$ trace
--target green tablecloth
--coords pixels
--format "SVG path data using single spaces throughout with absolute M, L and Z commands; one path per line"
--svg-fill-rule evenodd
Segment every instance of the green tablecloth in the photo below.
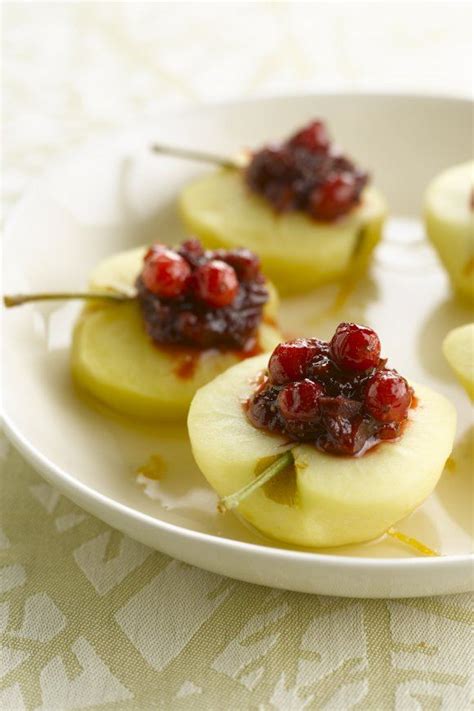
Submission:
M 82 511 L 54 491 L 1 438 L 0 521 L 0 711 L 94 709 L 180 709 L 281 711 L 366 709 L 408 711 L 462 711 L 469 706 L 471 648 L 469 595 L 394 601 L 335 599 L 278 591 L 236 582 L 185 565 L 133 542 Z M 98 130 L 158 119 L 163 108 L 276 91 L 310 91 L 320 87 L 379 87 L 411 90 L 469 92 L 472 45 L 468 3 L 438 3 L 427 12 L 425 3 L 323 3 L 179 3 L 38 2 L 5 4 L 3 145 L 5 157 L 4 204 L 11 206 L 33 176 L 58 154 Z
M 134 542 L 76 507 L 42 480 L 3 438 L 1 444 L 3 471 L 0 501 L 0 635 L 0 710 L 38 709 L 67 711 L 80 708 L 147 709 L 244 709 L 298 711 L 305 708 L 338 711 L 355 708 L 406 711 L 461 711 L 469 708 L 472 649 L 470 595 L 396 601 L 339 599 L 280 591 L 233 581 L 178 562 Z

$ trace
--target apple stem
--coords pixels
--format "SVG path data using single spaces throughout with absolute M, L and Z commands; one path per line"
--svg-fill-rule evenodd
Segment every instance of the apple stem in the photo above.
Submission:
M 392 527 L 387 530 L 386 533 L 393 538 L 398 541 L 412 548 L 422 555 L 427 556 L 435 557 L 440 555 L 439 553 L 431 549 L 421 542 L 416 539 L 409 536 L 399 531 Z
M 267 467 L 256 478 L 236 492 L 220 499 L 217 510 L 221 513 L 236 508 L 242 501 L 276 475 L 290 465 L 294 463 L 293 451 L 289 450 L 284 453 Z
M 53 293 L 46 292 L 42 293 L 23 294 L 13 295 L 4 295 L 3 300 L 5 307 L 9 308 L 19 306 L 30 302 L 56 300 L 66 300 L 81 299 L 85 300 L 94 299 L 107 300 L 121 302 L 131 300 L 136 298 L 136 296 L 120 292 L 59 292 Z
M 161 144 L 156 144 L 152 145 L 152 152 L 200 162 L 210 163 L 226 169 L 239 169 L 242 167 L 236 160 L 210 153 L 196 150 L 170 146 L 166 146 Z

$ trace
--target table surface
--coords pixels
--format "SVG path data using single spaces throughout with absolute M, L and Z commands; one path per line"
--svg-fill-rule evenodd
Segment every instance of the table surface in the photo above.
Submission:
M 228 580 L 174 561 L 131 540 L 82 511 L 47 485 L 2 437 L 0 451 L 3 472 L 0 496 L 0 710 L 28 709 L 243 709 L 298 711 L 302 709 L 461 710 L 469 707 L 472 596 L 467 595 L 399 601 L 338 599 L 279 591 Z M 102 130 L 158 118 L 162 109 L 201 104 L 213 100 L 342 88 L 468 94 L 472 84 L 472 41 L 469 2 L 238 3 L 38 2 L 4 4 L 4 77 L 3 143 L 5 163 L 3 201 L 8 211 L 31 180 L 59 153 Z

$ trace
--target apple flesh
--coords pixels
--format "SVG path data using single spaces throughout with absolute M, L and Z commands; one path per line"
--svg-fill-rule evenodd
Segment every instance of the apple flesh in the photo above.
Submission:
M 443 341 L 443 352 L 448 362 L 452 368 L 458 379 L 470 397 L 474 402 L 474 323 L 471 323 L 451 330 Z
M 262 197 L 251 194 L 239 171 L 220 171 L 198 180 L 184 189 L 180 201 L 181 214 L 191 233 L 198 235 L 206 246 L 228 248 L 244 246 L 259 254 L 265 273 L 275 282 L 282 293 L 305 292 L 324 283 L 340 279 L 350 271 L 365 268 L 374 248 L 381 237 L 386 208 L 383 198 L 375 188 L 368 188 L 364 191 L 361 204 L 348 215 L 331 223 L 316 222 L 305 214 L 295 212 L 277 215 Z
M 425 200 L 425 221 L 427 233 L 434 246 L 450 277 L 454 289 L 460 296 L 474 301 L 474 215 L 473 202 L 474 180 L 474 162 L 469 162 L 449 169 L 434 179 L 427 189 Z
M 78 385 L 99 400 L 116 410 L 132 416 L 170 420 L 184 419 L 195 391 L 242 358 L 236 351 L 223 352 L 214 349 L 201 352 L 175 347 L 161 347 L 154 344 L 146 333 L 138 302 L 132 301 L 123 303 L 95 302 L 84 309 L 74 331 L 71 355 L 71 364 L 73 376 Z M 107 286 L 122 290 L 132 289 L 134 281 L 141 268 L 145 247 L 114 255 L 97 266 L 90 280 L 90 290 L 100 290 Z M 269 322 L 261 324 L 258 336 L 261 349 L 271 351 L 282 338 L 273 323 L 277 307 L 277 297 L 274 288 L 269 286 L 271 297 L 266 307 L 264 318 Z
M 451 451 L 455 432 L 456 414 L 453 406 L 442 396 L 426 387 L 414 385 L 419 404 L 411 410 L 405 431 L 398 441 L 381 443 L 360 458 L 339 457 L 323 453 L 310 445 L 296 444 L 292 446 L 295 463 L 293 471 L 278 474 L 279 481 L 270 482 L 242 501 L 236 510 L 248 521 L 267 536 L 292 544 L 313 547 L 328 547 L 365 541 L 376 538 L 419 505 L 433 491 Z M 252 381 L 258 373 L 266 368 L 268 356 L 258 356 L 232 368 L 198 391 L 193 400 L 188 417 L 188 428 L 194 456 L 205 477 L 221 497 L 237 491 L 250 482 L 262 469 L 262 464 L 270 462 L 289 447 L 288 439 L 256 429 L 247 420 L 242 404 L 255 386 Z

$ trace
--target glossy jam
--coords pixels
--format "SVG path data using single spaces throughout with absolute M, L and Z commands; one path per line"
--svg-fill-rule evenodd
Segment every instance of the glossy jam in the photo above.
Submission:
M 386 361 L 380 357 L 380 342 L 374 330 L 355 324 L 341 323 L 330 342 L 314 339 L 296 339 L 279 345 L 270 357 L 268 371 L 259 381 L 253 394 L 245 406 L 248 418 L 258 428 L 287 435 L 290 440 L 313 443 L 316 447 L 330 454 L 352 456 L 363 454 L 382 441 L 398 439 L 407 420 L 409 408 L 414 405 L 414 394 L 406 380 L 395 371 L 385 367 Z
M 347 214 L 360 203 L 362 191 L 368 182 L 368 174 L 360 169 L 331 142 L 325 127 L 321 121 L 313 121 L 279 146 L 266 146 L 253 154 L 245 173 L 245 180 L 250 189 L 264 198 L 277 213 L 296 211 L 304 212 L 314 220 L 326 222 L 331 222 Z
M 244 249 L 205 251 L 197 240 L 190 240 L 175 250 L 158 245 L 150 250 L 146 256 L 143 270 L 136 282 L 138 296 L 148 335 L 158 345 L 175 345 L 200 349 L 218 348 L 223 349 L 251 350 L 254 346 L 258 329 L 262 319 L 263 308 L 268 299 L 268 294 L 258 258 L 251 252 Z M 166 281 L 164 290 L 159 278 L 164 274 Z M 174 275 L 177 283 L 171 283 Z

